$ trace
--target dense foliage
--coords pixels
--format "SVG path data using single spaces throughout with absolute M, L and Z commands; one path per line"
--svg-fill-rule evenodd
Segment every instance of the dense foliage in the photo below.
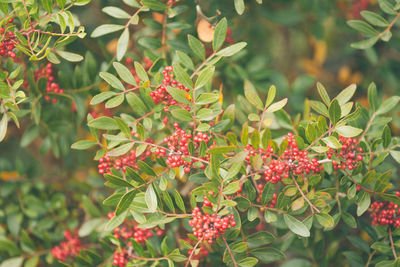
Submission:
M 366 1 L 278 1 L 271 3 L 237 0 L 206 1 L 150 0 L 96 1 L 82 0 L 0 0 L 0 197 L 0 266 L 246 266 L 398 266 L 400 247 L 400 192 L 397 180 L 400 157 L 398 102 L 398 52 L 396 25 L 399 16 L 400 2 L 392 0 Z M 353 28 L 368 38 L 360 41 Z

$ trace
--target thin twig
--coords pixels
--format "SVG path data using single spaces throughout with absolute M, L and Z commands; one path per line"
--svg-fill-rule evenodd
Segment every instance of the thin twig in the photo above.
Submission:
M 391 245 L 391 248 L 395 259 L 397 259 L 397 255 L 395 250 L 392 236 L 392 232 L 390 226 L 389 227 L 389 237 Z
M 316 207 L 311 202 L 304 193 L 298 184 L 294 176 L 292 174 L 292 179 L 294 182 L 296 186 L 296 187 L 301 194 L 304 200 L 310 205 L 312 213 L 314 214 L 314 210 L 318 213 L 320 213 L 320 210 Z
M 238 265 L 229 246 L 225 238 L 222 236 L 222 238 L 227 248 L 229 254 L 232 260 L 234 266 L 237 267 L 238 267 Z
M 190 263 L 190 261 L 194 254 L 196 249 L 201 242 L 202 240 L 201 238 L 195 245 L 191 252 L 185 265 L 185 267 L 188 267 Z

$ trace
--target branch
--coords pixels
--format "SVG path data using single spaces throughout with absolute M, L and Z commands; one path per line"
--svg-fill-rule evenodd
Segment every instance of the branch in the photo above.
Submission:
M 320 213 L 320 210 L 316 207 L 311 202 L 304 193 L 298 184 L 294 176 L 292 174 L 291 177 L 292 175 L 292 180 L 293 180 L 298 190 L 301 194 L 304 200 L 310 205 L 312 213 L 314 214 L 314 210 L 318 213 Z
M 233 262 L 233 265 L 236 267 L 238 267 L 238 265 L 235 259 L 229 246 L 226 240 L 222 235 L 221 237 L 223 240 L 227 248 L 229 254 Z
M 194 254 L 196 249 L 201 242 L 202 240 L 201 238 L 195 245 L 193 249 L 192 250 L 191 254 L 189 256 L 187 261 L 185 265 L 185 267 L 188 267 L 190 263 L 190 261 Z
M 391 245 L 391 247 L 393 254 L 394 258 L 397 259 L 397 255 L 395 250 L 392 236 L 392 232 L 390 226 L 389 227 L 389 237 Z

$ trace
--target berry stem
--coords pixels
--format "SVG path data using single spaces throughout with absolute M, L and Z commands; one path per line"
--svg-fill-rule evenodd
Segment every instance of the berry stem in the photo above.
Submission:
M 320 210 L 316 207 L 311 202 L 306 196 L 298 184 L 294 176 L 292 174 L 292 179 L 294 182 L 296 186 L 296 187 L 301 194 L 304 200 L 310 205 L 312 213 L 314 214 L 314 210 L 318 213 L 320 213 Z
M 369 267 L 371 261 L 376 252 L 376 250 L 374 250 L 369 256 L 367 263 L 366 262 L 365 267 Z
M 390 238 L 391 247 L 393 254 L 394 258 L 397 259 L 397 256 L 394 246 L 392 235 L 391 227 L 389 225 L 389 240 Z
M 238 265 L 235 259 L 229 246 L 225 238 L 223 236 L 221 237 L 225 244 L 227 248 L 229 254 L 232 260 L 234 266 L 237 267 L 238 267 Z
M 203 240 L 201 239 L 199 240 L 198 241 L 193 248 L 192 251 L 189 256 L 187 261 L 185 265 L 185 267 L 188 267 L 190 263 L 190 261 L 194 254 L 196 249 L 201 242 Z

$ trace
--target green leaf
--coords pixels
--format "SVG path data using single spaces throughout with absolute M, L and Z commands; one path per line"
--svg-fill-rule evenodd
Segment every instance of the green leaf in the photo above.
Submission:
M 361 20 L 351 20 L 346 23 L 352 28 L 362 33 L 367 36 L 372 37 L 370 36 L 375 36 L 379 34 L 379 32 L 375 30 L 372 26 L 365 22 Z
M 338 100 L 339 105 L 343 105 L 349 101 L 352 97 L 354 94 L 356 90 L 356 85 L 354 84 L 352 84 L 346 88 L 339 93 L 336 98 L 337 102 Z
M 148 49 L 153 50 L 161 48 L 162 44 L 159 38 L 145 37 L 143 37 L 138 40 L 138 44 Z
M 140 184 L 144 184 L 145 182 L 141 176 L 136 172 L 132 169 L 128 167 L 126 169 L 126 174 L 128 178 L 137 182 Z
M 139 169 L 145 173 L 154 177 L 157 176 L 157 175 L 153 169 L 146 163 L 142 161 L 138 161 Z
M 371 24 L 375 26 L 382 27 L 387 27 L 389 24 L 389 22 L 377 13 L 365 10 L 360 12 L 361 16 L 367 21 Z
M 193 120 L 192 116 L 187 110 L 178 108 L 180 109 L 175 109 L 171 111 L 172 116 L 177 119 L 184 122 L 192 121 Z
M 392 3 L 387 0 L 378 0 L 379 7 L 386 13 L 391 15 L 395 15 L 398 13 L 394 11 L 394 7 Z
M 126 52 L 128 47 L 129 39 L 129 30 L 127 27 L 122 33 L 118 40 L 117 47 L 117 54 L 116 52 L 117 60 L 120 61 L 122 59 Z
M 390 145 L 391 141 L 391 130 L 389 126 L 387 125 L 385 125 L 385 126 L 382 133 L 383 147 L 386 148 Z
M 330 137 L 323 138 L 322 141 L 329 147 L 334 149 L 338 149 L 341 148 L 341 144 L 339 142 L 336 137 L 332 136 L 328 136 Z
M 109 232 L 110 231 L 111 231 L 123 223 L 127 214 L 127 211 L 124 212 L 111 218 L 108 222 L 105 227 L 105 231 Z
M 342 212 L 342 218 L 345 223 L 350 227 L 353 228 L 357 228 L 357 223 L 355 219 L 350 213 L 346 212 Z
M 235 177 L 239 172 L 242 166 L 242 163 L 240 162 L 237 162 L 233 163 L 231 167 L 229 169 L 227 174 L 224 178 L 224 179 L 229 181 L 231 179 Z
M 268 91 L 268 95 L 266 100 L 265 107 L 267 107 L 272 103 L 275 98 L 276 94 L 276 88 L 273 84 L 272 87 L 271 85 Z
M 358 42 L 352 43 L 351 42 L 351 47 L 358 49 L 367 49 L 373 46 L 379 39 L 377 36 L 375 36 Z
M 196 102 L 197 105 L 204 105 L 213 103 L 219 100 L 220 99 L 220 95 L 219 94 L 211 93 L 202 93 L 197 97 Z
M 150 212 L 152 212 L 152 213 L 157 211 L 157 198 L 156 194 L 152 185 L 150 185 L 147 189 L 145 195 L 145 201 Z
M 128 187 L 132 187 L 134 186 L 127 181 L 115 175 L 111 174 L 104 174 L 105 179 L 111 183 L 117 186 Z
M 188 55 L 183 52 L 178 50 L 177 52 L 176 50 L 177 57 L 178 55 L 179 63 L 180 63 L 187 68 L 191 70 L 194 70 L 195 68 L 192 60 Z
M 245 80 L 244 83 L 244 93 L 247 100 L 258 109 L 261 110 L 263 110 L 263 104 L 261 100 L 258 95 L 257 91 L 253 85 L 249 80 Z
M 136 82 L 131 72 L 127 67 L 122 64 L 118 62 L 114 62 L 113 65 L 117 72 L 120 78 L 126 82 L 127 83 L 132 85 L 136 85 Z M 108 92 L 103 92 L 106 93 Z
M 144 103 L 143 102 L 136 94 L 132 93 L 128 93 L 127 95 L 126 93 L 126 98 L 129 105 L 133 110 L 135 112 L 142 116 L 143 115 L 146 113 L 147 109 Z
M 274 234 L 273 236 L 270 232 L 264 231 L 260 231 L 262 232 L 257 232 L 248 236 L 246 239 L 249 244 L 249 247 L 250 249 L 266 245 L 272 243 L 275 239 Z
M 136 73 L 142 82 L 150 81 L 149 80 L 147 73 L 143 67 L 140 63 L 135 61 L 134 64 L 135 69 Z
M 234 0 L 234 4 L 236 12 L 240 15 L 242 15 L 244 13 L 245 7 L 244 0 Z
M 90 104 L 93 105 L 99 104 L 115 95 L 115 92 L 107 91 L 108 92 L 103 92 L 94 96 L 91 101 Z
M 262 248 L 258 248 L 250 251 L 250 254 L 254 256 L 264 263 L 268 263 L 278 261 L 284 260 L 285 259 L 285 255 L 279 250 L 275 248 L 271 247 L 266 247 Z
M 201 71 L 201 72 L 198 77 L 195 84 L 195 89 L 198 89 L 202 87 L 212 80 L 212 78 L 214 74 L 215 68 L 214 66 L 210 66 Z
M 118 19 L 128 19 L 131 17 L 128 13 L 121 9 L 117 7 L 111 6 L 107 6 L 102 9 L 102 11 L 108 15 Z
M 214 35 L 212 43 L 213 50 L 216 51 L 222 46 L 225 41 L 226 37 L 227 27 L 227 22 L 226 18 L 224 18 L 220 20 L 216 26 L 214 31 Z
M 107 130 L 115 130 L 119 129 L 118 125 L 117 124 L 112 118 L 108 117 L 101 117 L 92 120 L 88 122 L 88 126 L 91 127 L 98 129 Z
M 310 100 L 309 103 L 312 109 L 313 109 L 320 114 L 324 116 L 329 117 L 328 109 L 327 108 L 322 102 L 318 101 L 316 101 Z M 329 103 L 328 104 L 329 106 Z
M 186 211 L 183 199 L 182 198 L 178 191 L 175 188 L 174 192 L 174 196 L 175 202 L 178 208 L 184 213 L 186 213 Z
M 125 95 L 121 94 L 119 95 L 118 95 L 110 99 L 105 103 L 105 107 L 110 109 L 118 106 L 122 104 L 124 100 L 124 96 Z
M 186 71 L 178 64 L 175 64 L 173 65 L 174 73 L 176 76 L 176 80 L 182 83 L 185 87 L 189 88 L 193 88 L 193 83 Z
M 361 195 L 360 199 L 357 204 L 357 216 L 361 216 L 364 212 L 368 210 L 369 207 L 371 202 L 370 195 L 366 192 L 362 192 Z
M 338 100 L 335 99 L 330 103 L 329 108 L 329 117 L 333 125 L 334 125 L 340 120 L 341 116 L 341 108 L 339 104 Z
M 243 267 L 251 267 L 255 266 L 258 262 L 258 260 L 256 258 L 252 257 L 247 257 L 237 262 L 238 264 L 238 266 Z
M 59 50 L 55 50 L 56 53 L 61 57 L 68 61 L 73 62 L 78 62 L 83 60 L 83 56 L 80 55 L 75 53 Z
M 234 44 L 223 49 L 216 53 L 217 56 L 228 57 L 232 56 L 237 53 L 245 47 L 246 47 L 247 43 L 245 42 L 241 42 Z
M 24 259 L 23 257 L 14 257 L 5 260 L 1 263 L 0 267 L 18 267 L 22 266 Z
M 375 112 L 375 111 L 378 106 L 377 89 L 375 83 L 372 82 L 369 86 L 368 89 L 368 100 L 370 107 L 373 112 Z
M 317 82 L 317 89 L 319 94 L 321 98 L 327 107 L 328 105 L 329 107 L 329 105 L 331 101 L 329 96 L 324 86 L 319 82 Z
M 267 108 L 266 112 L 269 113 L 273 113 L 277 111 L 282 109 L 287 103 L 288 99 L 286 98 L 283 99 L 277 102 L 272 104 Z
M 132 203 L 135 196 L 137 192 L 136 190 L 131 190 L 127 192 L 126 192 L 120 200 L 117 206 L 116 211 L 116 215 L 118 215 L 122 213 L 124 211 L 128 209 L 128 208 L 131 204 Z
M 332 228 L 334 225 L 334 219 L 329 214 L 325 213 L 316 213 L 315 216 L 318 222 L 326 229 Z
M 400 151 L 392 151 L 394 150 L 390 151 L 390 155 L 394 158 L 393 159 L 399 163 L 400 163 Z
M 302 222 L 298 220 L 292 216 L 288 214 L 284 214 L 283 216 L 286 224 L 291 231 L 299 236 L 308 237 L 310 236 L 310 232 L 303 222 Z
M 239 182 L 240 181 L 234 181 L 236 182 L 229 183 L 223 190 L 223 194 L 224 194 L 228 195 L 233 194 L 240 190 L 241 186 Z
M 233 146 L 217 146 L 219 147 L 214 147 L 209 149 L 208 152 L 210 154 L 223 154 L 234 151 L 235 149 L 235 147 Z
M 164 3 L 160 1 L 156 0 L 142 0 L 142 4 L 147 7 L 153 10 L 158 11 L 162 11 L 166 9 L 167 5 Z
M 26 130 L 21 139 L 21 147 L 25 147 L 29 145 L 32 141 L 38 137 L 40 132 L 39 127 L 35 125 Z
M 364 131 L 361 129 L 350 126 L 340 126 L 335 128 L 338 133 L 343 136 L 349 138 L 349 137 L 353 137 L 357 136 Z
M 114 75 L 107 72 L 100 72 L 99 75 L 102 79 L 106 81 L 109 85 L 116 89 L 123 91 L 125 90 L 125 88 L 119 79 L 115 76 Z
M 382 104 L 378 109 L 376 112 L 376 116 L 377 115 L 383 114 L 389 111 L 395 107 L 397 107 L 396 106 L 400 100 L 400 97 L 398 96 L 392 96 L 382 103 Z
M 185 91 L 177 88 L 171 87 L 167 87 L 167 92 L 177 101 L 184 104 L 188 104 L 191 102 L 188 100 L 189 94 Z
M 205 60 L 205 50 L 204 46 L 201 42 L 201 41 L 191 35 L 188 35 L 188 42 L 190 47 L 194 54 L 202 60 Z
M 374 191 L 377 192 L 383 192 L 386 190 L 389 183 L 390 179 L 392 175 L 392 171 L 388 171 L 380 175 L 376 180 L 374 187 Z
M 71 148 L 74 149 L 81 150 L 85 150 L 92 147 L 97 144 L 96 142 L 89 140 L 80 140 L 71 145 Z
M 249 222 L 251 222 L 255 220 L 257 218 L 258 214 L 258 210 L 254 207 L 250 207 L 248 210 L 247 214 L 247 218 Z

